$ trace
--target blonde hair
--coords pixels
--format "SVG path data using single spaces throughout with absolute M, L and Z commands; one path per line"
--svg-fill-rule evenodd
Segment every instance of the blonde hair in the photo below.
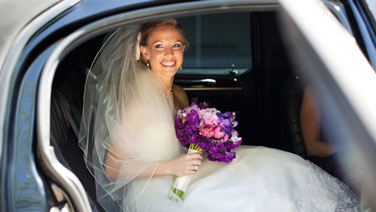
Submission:
M 189 44 L 187 40 L 186 41 L 186 36 L 184 31 L 182 27 L 175 18 L 167 18 L 169 19 L 160 20 L 152 22 L 145 23 L 140 26 L 141 39 L 140 40 L 140 46 L 147 46 L 147 42 L 150 35 L 153 30 L 159 27 L 166 26 L 171 26 L 179 30 L 184 40 L 183 39 L 183 44 L 186 48 L 187 49 Z M 141 53 L 141 61 L 146 64 L 146 62 Z

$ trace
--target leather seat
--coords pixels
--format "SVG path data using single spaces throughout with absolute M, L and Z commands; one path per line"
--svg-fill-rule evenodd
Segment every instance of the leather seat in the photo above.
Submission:
M 84 57 L 85 53 L 81 52 L 78 50 L 73 52 L 62 62 L 57 71 L 54 79 L 52 96 L 51 101 L 51 143 L 55 148 L 55 152 L 59 161 L 70 170 L 79 178 L 85 189 L 92 207 L 93 211 L 104 211 L 96 200 L 95 180 L 86 167 L 83 157 L 83 152 L 78 145 L 78 138 L 82 107 L 82 98 L 85 81 L 88 70 L 88 64 L 85 60 L 89 60 Z
M 285 85 L 286 93 L 286 110 L 289 131 L 294 152 L 304 158 L 307 158 L 307 155 L 304 141 L 300 124 L 300 111 L 303 94 L 303 90 L 302 86 L 301 81 L 298 75 L 293 75 L 288 78 Z

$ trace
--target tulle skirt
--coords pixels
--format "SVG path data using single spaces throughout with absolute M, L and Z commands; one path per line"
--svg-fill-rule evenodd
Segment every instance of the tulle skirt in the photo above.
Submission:
M 169 177 L 157 177 L 150 179 L 145 188 L 145 180 L 132 182 L 127 192 L 126 198 L 133 198 L 132 204 L 124 208 L 125 211 L 222 211 L 296 211 L 318 211 L 322 212 L 341 211 L 360 211 L 358 198 L 347 186 L 318 167 L 296 155 L 280 150 L 263 147 L 241 146 L 236 150 L 237 158 L 228 164 L 209 161 L 205 159 L 195 175 L 186 192 L 183 201 L 178 202 L 168 199 L 170 188 L 175 178 Z M 140 189 L 144 190 L 140 196 Z

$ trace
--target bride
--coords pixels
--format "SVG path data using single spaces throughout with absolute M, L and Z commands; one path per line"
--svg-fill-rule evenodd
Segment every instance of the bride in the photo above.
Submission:
M 118 29 L 109 37 L 97 55 L 86 81 L 84 97 L 84 105 L 79 144 L 84 150 L 87 167 L 95 178 L 98 202 L 108 211 L 291 211 L 359 211 L 359 203 L 356 197 L 348 187 L 316 166 L 294 154 L 264 147 L 248 146 L 240 146 L 236 151 L 237 157 L 229 164 L 208 161 L 201 153 L 186 153 L 179 143 L 175 135 L 173 115 L 180 109 L 188 105 L 188 99 L 183 89 L 173 83 L 174 76 L 183 63 L 183 53 L 188 44 L 183 30 L 175 19 L 168 19 L 135 26 L 129 26 Z M 171 201 L 168 197 L 171 193 L 170 189 L 176 176 L 194 175 L 182 201 Z

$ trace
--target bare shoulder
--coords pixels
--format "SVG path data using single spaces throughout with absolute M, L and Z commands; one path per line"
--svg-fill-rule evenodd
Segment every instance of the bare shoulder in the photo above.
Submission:
M 175 105 L 180 109 L 185 107 L 189 105 L 189 100 L 187 95 L 184 89 L 178 85 L 174 84 L 173 85 L 173 89 L 172 87 L 173 92 Z
M 173 92 L 177 95 L 186 95 L 186 93 L 182 87 L 176 84 L 173 84 Z

